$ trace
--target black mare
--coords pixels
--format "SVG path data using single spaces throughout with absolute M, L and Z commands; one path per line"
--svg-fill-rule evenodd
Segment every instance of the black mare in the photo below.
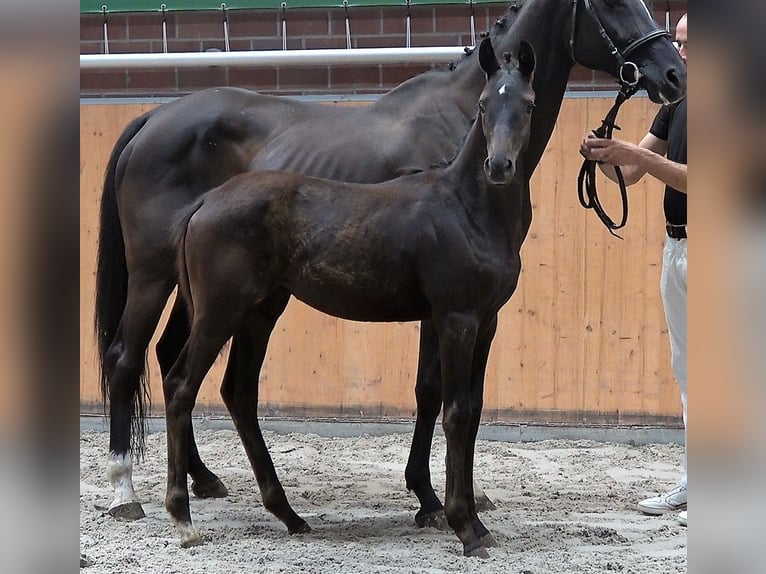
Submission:
M 507 54 L 505 67 L 498 63 L 489 38 L 479 46 L 479 62 L 488 79 L 478 101 L 478 115 L 455 159 L 449 165 L 375 184 L 351 184 L 280 171 L 240 174 L 208 193 L 184 214 L 178 230 L 179 291 L 191 317 L 191 333 L 164 382 L 168 445 L 168 479 L 166 506 L 178 529 L 185 547 L 202 541 L 190 517 L 187 481 L 190 416 L 202 381 L 226 342 L 232 338 L 232 354 L 242 376 L 225 379 L 221 394 L 234 421 L 261 489 L 264 505 L 293 532 L 306 531 L 308 524 L 290 508 L 257 423 L 259 376 L 272 330 L 292 295 L 312 307 L 336 317 L 360 321 L 431 321 L 438 341 L 447 453 L 446 519 L 463 544 L 464 555 L 488 556 L 481 540 L 493 540 L 476 513 L 473 492 L 473 449 L 481 415 L 485 368 L 497 321 L 497 313 L 514 292 L 521 267 L 525 198 L 523 180 L 514 177 L 529 136 L 535 96 L 531 84 L 535 63 L 533 47 L 522 41 L 516 62 Z
M 452 159 L 468 129 L 484 79 L 475 55 L 468 56 L 451 71 L 433 71 L 411 79 L 368 106 L 349 111 L 229 88 L 204 90 L 159 107 L 131 122 L 115 145 L 107 169 L 102 199 L 98 257 L 96 317 L 103 392 L 110 403 L 110 459 L 107 472 L 115 494 L 109 512 L 127 518 L 144 516 L 131 481 L 131 429 L 136 450 L 143 446 L 143 419 L 146 396 L 144 369 L 147 347 L 177 278 L 169 223 L 200 195 L 236 174 L 256 169 L 282 169 L 343 181 L 376 182 Z M 538 62 L 534 85 L 537 95 L 530 142 L 524 157 L 524 182 L 528 182 L 552 133 L 572 66 L 576 62 L 618 77 L 623 57 L 635 63 L 641 74 L 639 83 L 656 103 L 674 101 L 685 95 L 686 69 L 669 39 L 661 34 L 640 0 L 526 0 L 490 31 L 497 54 L 510 51 L 524 38 L 534 46 Z M 433 430 L 441 405 L 438 344 L 433 325 L 427 320 L 422 323 L 416 392 L 417 422 L 406 472 L 407 487 L 415 492 L 421 505 L 415 520 L 422 525 L 440 517 L 442 506 L 432 488 L 428 463 Z M 168 372 L 188 334 L 188 319 L 182 304 L 175 304 L 156 351 L 163 376 Z M 197 496 L 224 495 L 224 486 L 199 458 L 190 424 L 188 467 Z M 525 236 L 531 219 L 531 205 L 524 204 L 521 237 Z M 229 361 L 225 381 L 239 377 L 237 363 Z

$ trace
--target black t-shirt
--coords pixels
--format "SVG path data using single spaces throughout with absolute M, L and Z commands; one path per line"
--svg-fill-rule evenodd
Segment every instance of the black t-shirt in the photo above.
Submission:
M 660 139 L 668 142 L 667 158 L 678 163 L 687 164 L 687 100 L 685 98 L 675 104 L 665 105 L 660 109 L 650 129 L 650 133 Z M 687 194 L 666 185 L 664 199 L 664 214 L 667 222 L 676 225 L 687 225 Z

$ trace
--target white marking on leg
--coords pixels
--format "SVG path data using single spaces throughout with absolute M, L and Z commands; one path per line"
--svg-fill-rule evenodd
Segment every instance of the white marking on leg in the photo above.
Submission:
M 112 452 L 108 461 L 106 473 L 108 479 L 114 490 L 114 499 L 109 507 L 110 510 L 121 505 L 132 502 L 138 502 L 134 489 L 132 481 L 132 461 L 128 452 L 122 456 Z
M 181 547 L 186 548 L 202 544 L 203 540 L 196 527 L 190 522 L 185 522 L 175 521 L 175 525 L 180 537 L 180 541 Z

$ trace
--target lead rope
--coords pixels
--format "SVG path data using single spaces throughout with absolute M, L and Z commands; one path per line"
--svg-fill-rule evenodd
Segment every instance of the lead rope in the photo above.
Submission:
M 622 217 L 619 224 L 615 223 L 606 212 L 599 199 L 596 184 L 596 169 L 597 161 L 585 159 L 578 175 L 578 188 L 579 200 L 582 206 L 587 209 L 593 209 L 601 221 L 613 236 L 623 239 L 615 231 L 625 226 L 628 215 L 628 203 L 626 186 L 619 166 L 614 166 L 618 181 L 622 206 Z M 601 126 L 592 132 L 597 138 L 611 139 L 614 129 L 621 129 L 615 123 L 618 111 L 621 105 L 638 90 L 638 85 L 622 81 L 620 90 L 612 107 L 601 122 Z

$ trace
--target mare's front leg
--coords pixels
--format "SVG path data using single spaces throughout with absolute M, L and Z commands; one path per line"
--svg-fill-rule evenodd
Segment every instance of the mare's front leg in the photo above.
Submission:
M 430 457 L 435 424 L 442 405 L 442 389 L 438 338 L 432 322 L 424 320 L 421 324 L 417 378 L 415 390 L 417 410 L 417 415 L 409 457 L 405 472 L 405 476 L 407 489 L 415 493 L 420 503 L 420 508 L 415 517 L 416 524 L 420 527 L 431 526 L 443 529 L 447 527 L 443 506 L 435 493 L 432 483 L 430 471 Z
M 193 523 L 190 514 L 188 486 L 187 482 L 189 437 L 188 429 L 191 422 L 191 414 L 200 387 L 205 376 L 228 337 L 218 332 L 206 333 L 194 327 L 187 343 L 183 348 L 178 359 L 163 382 L 163 391 L 169 399 L 165 404 L 166 412 L 168 464 L 167 487 L 165 505 L 179 533 L 182 548 L 202 544 L 202 538 Z
M 472 366 L 478 334 L 478 321 L 472 315 L 449 313 L 434 323 L 439 336 L 444 408 L 443 426 L 447 443 L 447 457 L 445 503 L 445 513 L 449 524 L 463 544 L 464 556 L 489 557 L 473 525 L 472 517 L 469 511 L 468 497 L 472 495 L 472 488 L 468 480 L 471 474 L 465 469 L 471 458 L 469 441 L 473 419 L 471 395 L 472 377 Z
M 110 455 L 106 471 L 107 477 L 113 489 L 114 497 L 108 509 L 110 515 L 123 520 L 134 520 L 143 518 L 145 514 L 133 487 L 132 476 L 131 435 L 133 422 L 140 431 L 144 423 L 143 414 L 136 407 L 143 404 L 142 400 L 145 357 L 151 337 L 158 323 L 164 306 L 172 290 L 172 284 L 164 280 L 158 281 L 145 276 L 139 270 L 130 275 L 126 302 L 116 334 L 104 356 L 104 372 L 109 388 L 110 436 Z M 139 435 L 138 442 L 142 445 L 143 435 Z
M 260 305 L 255 313 L 247 317 L 245 329 L 234 336 L 229 361 L 221 390 L 221 394 L 235 424 L 256 477 L 261 493 L 264 507 L 283 522 L 291 534 L 310 532 L 310 527 L 291 507 L 279 480 L 259 426 L 257 413 L 260 371 L 266 355 L 268 341 L 277 319 L 284 310 L 290 296 L 285 290 L 272 295 Z
M 165 329 L 157 345 L 156 351 L 161 373 L 164 381 L 178 356 L 189 335 L 189 321 L 187 309 L 181 298 L 177 296 Z M 191 488 L 193 493 L 199 498 L 219 498 L 228 496 L 228 491 L 219 477 L 209 470 L 201 459 L 194 435 L 193 426 L 190 419 L 187 431 L 188 435 L 188 471 L 193 480 Z M 170 398 L 165 396 L 166 404 Z

